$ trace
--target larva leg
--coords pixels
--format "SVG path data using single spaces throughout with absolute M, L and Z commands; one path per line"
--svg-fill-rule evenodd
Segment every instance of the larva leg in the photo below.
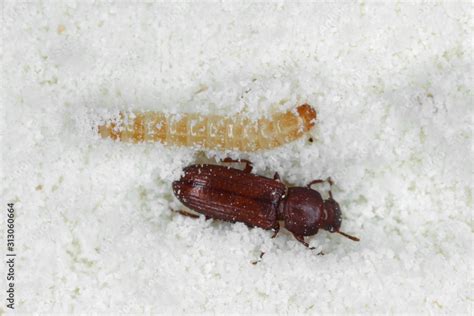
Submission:
M 243 171 L 246 173 L 250 173 L 252 170 L 253 169 L 252 162 L 251 162 L 248 160 L 244 159 L 240 159 L 236 160 L 229 157 L 222 159 L 222 162 L 231 163 L 245 163 L 246 165 Z

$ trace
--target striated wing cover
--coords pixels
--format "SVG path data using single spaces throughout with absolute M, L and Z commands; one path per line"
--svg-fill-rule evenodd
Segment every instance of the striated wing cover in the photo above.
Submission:
M 173 183 L 173 189 L 175 194 L 182 203 L 193 210 L 213 218 L 234 222 L 242 222 L 252 226 L 256 226 L 266 229 L 274 228 L 276 221 L 276 212 L 278 203 L 286 190 L 285 185 L 272 179 L 247 173 L 237 169 L 215 165 L 191 165 L 184 169 L 184 175 L 180 180 Z

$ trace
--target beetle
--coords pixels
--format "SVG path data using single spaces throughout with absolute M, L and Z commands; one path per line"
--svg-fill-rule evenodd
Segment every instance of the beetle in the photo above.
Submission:
M 333 183 L 331 179 L 323 180 L 313 180 L 304 187 L 287 187 L 276 172 L 273 179 L 251 173 L 252 165 L 248 160 L 234 160 L 226 157 L 223 162 L 244 162 L 247 166 L 242 170 L 220 165 L 200 164 L 191 165 L 183 169 L 184 174 L 179 180 L 172 183 L 173 193 L 187 207 L 210 218 L 233 222 L 241 222 L 252 227 L 258 227 L 268 230 L 274 230 L 273 239 L 278 234 L 280 227 L 280 221 L 284 221 L 284 227 L 293 234 L 295 238 L 305 246 L 310 247 L 303 237 L 315 235 L 321 229 L 334 233 L 338 233 L 354 241 L 360 241 L 357 237 L 352 236 L 340 231 L 342 218 L 339 204 L 334 200 L 330 189 L 328 199 L 324 200 L 319 192 L 310 187 L 314 184 L 327 181 L 332 188 Z M 181 214 L 193 217 L 199 217 L 186 211 L 180 211 Z

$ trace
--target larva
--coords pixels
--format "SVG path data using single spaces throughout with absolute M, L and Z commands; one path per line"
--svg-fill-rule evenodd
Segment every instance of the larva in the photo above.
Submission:
M 249 152 L 265 149 L 270 149 L 295 140 L 300 137 L 314 126 L 317 112 L 308 104 L 304 104 L 297 107 L 295 111 L 274 114 L 271 119 L 261 118 L 255 121 L 241 116 L 230 117 L 217 115 L 205 116 L 189 113 L 168 115 L 157 112 L 135 112 L 129 113 L 121 112 L 118 120 L 110 120 L 99 126 L 98 131 L 101 137 L 120 141 L 136 143 L 145 142 L 160 142 L 164 144 L 180 146 L 194 146 L 203 148 L 224 150 L 228 149 Z

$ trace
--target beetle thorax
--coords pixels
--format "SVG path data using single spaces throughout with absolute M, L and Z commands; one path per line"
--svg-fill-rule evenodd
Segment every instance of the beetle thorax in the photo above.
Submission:
M 316 191 L 308 188 L 300 187 L 293 187 L 288 189 L 287 195 L 280 203 L 278 210 L 278 219 L 285 221 L 285 228 L 296 235 L 305 236 L 310 236 L 316 234 L 320 228 L 324 228 L 325 221 L 324 206 L 324 202 L 320 194 Z

